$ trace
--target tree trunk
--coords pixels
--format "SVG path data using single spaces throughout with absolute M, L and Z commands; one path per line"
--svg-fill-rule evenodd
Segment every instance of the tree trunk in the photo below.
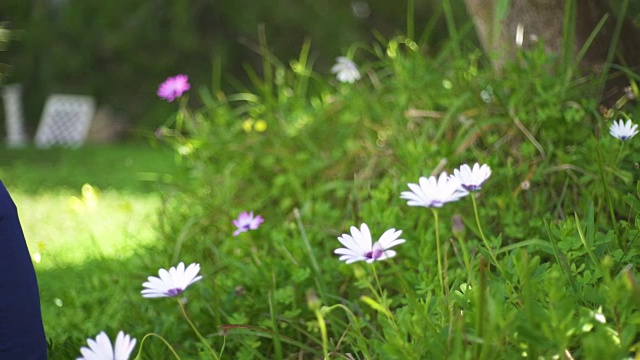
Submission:
M 600 73 L 607 60 L 608 53 L 615 34 L 616 21 L 607 0 L 576 0 L 575 23 L 575 32 L 572 46 L 566 47 L 572 53 L 563 55 L 563 37 L 566 0 L 465 0 L 467 8 L 474 21 L 480 41 L 485 50 L 491 54 L 494 67 L 498 70 L 502 69 L 505 62 L 513 58 L 518 48 L 527 48 L 541 40 L 547 53 L 554 53 L 564 57 L 570 61 L 576 61 L 579 52 L 597 27 L 598 23 L 607 15 L 603 28 L 598 33 L 579 64 L 582 70 Z M 630 67 L 640 66 L 640 31 L 626 20 L 620 33 L 616 55 L 613 61 Z M 620 93 L 627 84 L 627 80 L 619 78 L 608 83 L 606 92 Z M 500 15 L 499 7 L 502 3 L 509 3 Z

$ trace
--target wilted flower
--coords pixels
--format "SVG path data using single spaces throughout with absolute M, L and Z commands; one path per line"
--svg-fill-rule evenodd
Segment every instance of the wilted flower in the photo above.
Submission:
M 336 59 L 336 63 L 331 69 L 332 73 L 336 74 L 337 78 L 340 82 L 345 82 L 352 83 L 361 78 L 360 72 L 354 62 L 345 57 L 341 56 Z
M 462 217 L 460 214 L 456 214 L 451 217 L 452 233 L 456 236 L 463 236 L 465 231 L 465 225 L 463 222 Z
M 188 286 L 201 279 L 203 277 L 198 275 L 201 266 L 197 263 L 190 264 L 185 270 L 185 266 L 182 261 L 177 267 L 171 267 L 168 271 L 163 268 L 159 270 L 159 277 L 149 276 L 147 282 L 143 283 L 144 290 L 140 293 L 146 298 L 169 297 L 174 297 L 182 293 Z
M 157 140 L 162 140 L 165 135 L 165 128 L 161 127 L 159 127 L 155 130 L 154 134 Z
M 190 85 L 188 81 L 188 76 L 181 74 L 176 76 L 167 78 L 158 88 L 157 95 L 162 98 L 167 100 L 168 102 L 172 102 L 176 98 L 180 97 L 183 93 L 190 89 Z
M 346 261 L 347 264 L 359 261 L 365 261 L 369 263 L 390 258 L 395 256 L 396 252 L 389 249 L 406 241 L 403 239 L 398 239 L 402 232 L 393 228 L 388 230 L 380 237 L 378 241 L 372 244 L 372 239 L 370 231 L 367 225 L 364 222 L 359 229 L 354 226 L 350 228 L 352 234 L 344 234 L 337 239 L 346 247 L 336 249 L 333 253 L 341 255 L 339 260 Z
M 625 124 L 622 119 L 617 122 L 614 121 L 610 127 L 610 134 L 614 137 L 619 139 L 625 141 L 630 139 L 638 133 L 638 125 L 633 123 L 631 120 L 627 120 Z
M 239 215 L 237 219 L 233 220 L 233 224 L 237 227 L 237 230 L 232 234 L 237 237 L 240 233 L 245 232 L 251 230 L 256 230 L 263 221 L 264 223 L 264 219 L 259 215 L 255 217 L 254 216 L 253 212 L 248 213 L 245 211 Z
M 462 189 L 469 192 L 481 189 L 482 184 L 488 179 L 491 174 L 491 170 L 489 166 L 485 164 L 481 166 L 476 162 L 471 169 L 468 164 L 463 164 L 459 169 L 455 169 L 453 177 L 455 177 L 459 182 Z
M 419 184 L 409 183 L 408 185 L 411 191 L 405 191 L 401 193 L 401 198 L 407 200 L 408 206 L 419 206 L 431 208 L 437 208 L 441 207 L 446 203 L 456 201 L 469 193 L 463 190 L 459 181 L 456 177 L 449 177 L 446 172 L 442 172 L 437 180 L 435 176 L 425 177 L 420 177 Z
M 106 332 L 100 332 L 95 339 L 87 339 L 88 347 L 82 347 L 80 350 L 82 356 L 76 360 L 128 360 L 131 353 L 136 343 L 136 339 L 129 336 L 122 331 L 120 331 L 117 336 L 114 347 L 105 333 Z

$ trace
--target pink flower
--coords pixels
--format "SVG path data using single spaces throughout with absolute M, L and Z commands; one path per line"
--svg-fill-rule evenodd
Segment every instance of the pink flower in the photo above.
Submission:
M 190 89 L 190 85 L 188 81 L 188 76 L 181 74 L 176 76 L 167 78 L 159 87 L 157 93 L 158 96 L 170 102 L 179 97 L 185 92 Z
M 237 227 L 237 230 L 232 234 L 237 237 L 240 233 L 245 232 L 249 230 L 256 230 L 259 226 L 264 220 L 260 215 L 254 216 L 253 212 L 248 213 L 245 211 L 239 215 L 237 219 L 233 220 L 233 224 Z

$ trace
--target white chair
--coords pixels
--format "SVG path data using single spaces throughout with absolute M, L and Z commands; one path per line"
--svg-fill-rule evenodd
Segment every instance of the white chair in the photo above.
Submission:
M 54 146 L 80 147 L 84 143 L 90 128 L 96 106 L 94 98 L 90 96 L 78 95 L 67 95 L 55 94 L 48 97 L 43 112 L 35 137 L 35 145 L 39 148 L 46 148 Z

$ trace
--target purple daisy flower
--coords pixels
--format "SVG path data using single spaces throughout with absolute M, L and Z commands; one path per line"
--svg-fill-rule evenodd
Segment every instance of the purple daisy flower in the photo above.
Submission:
M 245 232 L 251 230 L 256 230 L 259 226 L 264 220 L 260 215 L 254 216 L 253 212 L 248 213 L 245 211 L 239 215 L 237 219 L 233 220 L 233 224 L 237 227 L 237 230 L 232 234 L 237 237 L 240 233 Z

